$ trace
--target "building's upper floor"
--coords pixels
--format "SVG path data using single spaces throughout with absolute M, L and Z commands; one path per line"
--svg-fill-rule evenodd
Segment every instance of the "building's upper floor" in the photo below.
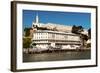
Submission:
M 68 33 L 59 31 L 55 31 L 45 30 L 37 30 L 37 31 L 33 33 L 33 40 L 59 40 L 63 41 L 61 40 L 68 41 L 81 41 L 80 36 L 76 34 L 72 33 Z

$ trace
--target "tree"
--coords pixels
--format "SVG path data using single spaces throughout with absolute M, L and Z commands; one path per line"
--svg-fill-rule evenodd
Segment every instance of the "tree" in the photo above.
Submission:
M 86 42 L 88 40 L 88 36 L 87 35 L 83 35 L 83 38 Z
M 77 29 L 75 25 L 73 25 L 72 29 L 72 33 L 76 33 L 77 31 Z
M 88 31 L 88 36 L 90 40 L 91 38 L 91 28 L 89 28 Z
M 30 34 L 30 29 L 32 28 L 26 28 L 24 29 L 25 35 L 25 37 L 28 37 Z
M 73 25 L 72 29 L 72 33 L 74 33 L 80 36 L 80 37 L 82 41 L 82 48 L 84 45 L 84 41 L 87 40 L 87 36 L 82 34 L 81 32 L 83 31 L 83 27 L 81 26 L 77 26 Z
M 88 40 L 88 36 L 83 34 L 79 34 L 81 35 L 82 45 L 83 46 L 85 46 L 86 41 Z
M 23 38 L 23 48 L 30 48 L 31 40 L 31 38 Z
M 83 27 L 81 26 L 77 26 L 73 25 L 72 29 L 72 33 L 79 34 L 83 31 Z

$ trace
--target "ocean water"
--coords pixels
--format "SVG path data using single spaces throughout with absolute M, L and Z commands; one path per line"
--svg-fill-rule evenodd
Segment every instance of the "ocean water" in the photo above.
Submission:
M 87 51 L 73 51 L 59 52 L 48 53 L 34 54 L 23 54 L 23 62 L 35 62 L 48 61 L 55 61 L 68 60 L 80 60 L 87 59 L 91 59 L 91 51 L 89 50 Z

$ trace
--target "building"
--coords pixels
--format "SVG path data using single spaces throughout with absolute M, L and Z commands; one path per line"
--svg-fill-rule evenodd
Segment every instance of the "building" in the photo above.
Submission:
M 48 30 L 50 31 L 46 30 L 36 30 L 38 31 L 34 32 L 33 36 L 34 34 L 34 36 L 32 40 L 33 40 L 33 42 L 37 44 L 37 47 L 47 48 L 49 46 L 55 47 L 58 46 L 67 47 L 69 45 L 81 45 L 81 43 L 80 36 L 77 35 L 72 33 L 68 33 L 55 31 L 52 31 Z
M 76 46 L 80 46 L 82 43 L 79 35 L 72 33 L 71 32 L 72 27 L 70 26 L 66 27 L 68 26 L 64 27 L 66 26 L 62 25 L 56 24 L 58 25 L 50 23 L 49 24 L 53 26 L 49 26 L 48 24 L 39 23 L 39 18 L 37 14 L 35 22 L 33 22 L 32 27 L 35 31 L 36 30 L 33 34 L 33 38 L 32 39 L 33 43 L 36 43 L 36 46 L 43 49 L 48 49 L 49 46 L 55 47 L 59 47 L 60 46 L 63 50 L 65 48 L 66 50 L 69 45 L 71 46 L 69 49 L 74 46 L 75 47 Z M 65 29 L 66 30 L 62 30 L 61 28 Z M 68 31 L 67 29 L 68 27 Z

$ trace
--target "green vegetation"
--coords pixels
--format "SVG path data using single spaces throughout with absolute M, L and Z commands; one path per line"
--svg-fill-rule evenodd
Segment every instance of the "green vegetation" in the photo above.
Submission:
M 88 31 L 88 36 L 90 40 L 91 38 L 91 28 L 89 28 Z
M 72 33 L 79 34 L 83 31 L 83 27 L 81 26 L 77 26 L 73 25 L 72 29 Z
M 85 47 L 85 46 L 90 47 L 91 44 L 87 45 L 85 45 L 86 41 L 91 38 L 91 29 L 88 29 L 88 36 L 84 34 L 80 33 L 83 31 L 84 31 L 82 26 L 75 26 L 75 24 L 72 28 L 72 33 L 74 33 L 80 35 L 80 37 L 82 41 L 82 46 Z
M 24 29 L 25 35 L 25 37 L 28 37 L 30 34 L 30 29 L 32 28 L 26 28 Z
M 30 38 L 31 31 L 30 33 L 31 28 L 24 28 L 24 32 L 23 43 L 23 48 L 33 48 L 31 47 L 36 46 L 36 43 L 33 43 L 31 39 L 33 38 L 31 36 Z
M 89 43 L 85 46 L 88 48 L 92 47 L 91 46 L 91 43 Z
M 23 38 L 23 48 L 29 48 L 31 43 L 31 38 Z

